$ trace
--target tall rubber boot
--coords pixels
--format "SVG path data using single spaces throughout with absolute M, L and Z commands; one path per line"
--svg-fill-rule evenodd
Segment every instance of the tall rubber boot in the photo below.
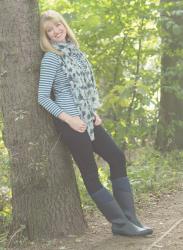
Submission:
M 127 177 L 122 177 L 112 180 L 111 179 L 112 183 L 113 194 L 116 200 L 120 206 L 123 211 L 125 215 L 128 219 L 130 221 L 137 226 L 141 228 L 147 229 L 149 230 L 149 234 L 152 234 L 153 232 L 154 231 L 150 228 L 142 225 L 138 219 L 137 218 L 134 204 L 134 200 L 132 190 L 129 181 L 128 177 L 126 176 Z
M 127 219 L 116 200 L 113 197 L 107 189 L 103 188 L 101 188 L 101 189 L 94 193 L 90 194 L 91 197 L 94 201 L 99 209 L 105 217 L 111 224 L 112 222 L 112 233 L 115 235 L 138 236 L 143 236 L 149 234 L 149 230 L 147 229 L 141 228 L 135 225 Z

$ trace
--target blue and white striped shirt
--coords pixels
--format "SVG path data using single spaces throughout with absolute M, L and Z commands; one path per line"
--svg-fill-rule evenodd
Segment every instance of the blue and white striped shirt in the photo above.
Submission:
M 71 91 L 71 87 L 68 79 L 66 74 L 62 69 L 59 62 L 59 56 L 52 52 L 46 52 L 43 57 L 41 62 L 40 73 L 39 87 L 38 94 L 38 101 L 41 106 L 42 106 L 49 112 L 56 117 L 57 117 L 63 112 L 65 112 L 70 115 L 74 116 L 78 116 L 80 115 L 79 110 L 75 104 L 74 101 Z M 56 100 L 51 100 L 51 91 L 53 87 L 53 91 L 55 99 Z M 76 58 L 79 64 L 80 63 L 81 63 L 78 58 Z

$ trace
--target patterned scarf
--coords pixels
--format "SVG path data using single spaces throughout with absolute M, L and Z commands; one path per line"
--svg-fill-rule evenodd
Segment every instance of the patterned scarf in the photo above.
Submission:
M 87 59 L 86 55 L 77 48 L 74 43 L 70 42 L 52 44 L 53 47 L 61 51 L 65 54 L 63 56 L 59 56 L 59 61 L 61 66 L 63 70 L 66 74 L 70 83 L 71 89 L 75 104 L 76 104 L 80 112 L 81 118 L 87 125 L 87 131 L 92 141 L 95 139 L 94 134 L 94 113 L 97 108 L 101 106 L 101 105 L 96 87 L 96 83 L 91 65 Z M 80 63 L 77 62 L 80 61 Z

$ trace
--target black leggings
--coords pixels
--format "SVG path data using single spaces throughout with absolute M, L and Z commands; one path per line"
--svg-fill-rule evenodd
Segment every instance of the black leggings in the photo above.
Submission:
M 97 191 L 103 187 L 99 179 L 98 170 L 94 156 L 93 152 L 97 153 L 100 156 L 109 164 L 110 168 L 110 179 L 114 179 L 119 177 L 123 177 L 127 175 L 126 170 L 126 161 L 124 155 L 112 139 L 101 125 L 95 127 L 94 132 L 95 136 L 95 140 L 91 141 L 87 131 L 81 133 L 74 130 L 66 123 L 57 118 L 54 117 L 53 120 L 56 127 L 57 132 L 61 135 L 61 139 L 68 147 L 71 153 L 71 154 L 80 170 L 80 172 L 87 190 L 89 194 L 91 194 Z

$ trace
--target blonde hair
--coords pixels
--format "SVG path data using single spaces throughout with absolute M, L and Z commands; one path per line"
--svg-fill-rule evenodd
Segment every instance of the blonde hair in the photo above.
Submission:
M 50 40 L 47 35 L 46 29 L 46 25 L 45 24 L 47 21 L 60 22 L 65 26 L 67 35 L 66 36 L 66 40 L 68 40 L 72 41 L 78 48 L 79 46 L 78 42 L 73 32 L 62 15 L 59 13 L 53 10 L 48 10 L 41 15 L 40 20 L 40 46 L 42 50 L 42 51 L 46 52 L 51 51 L 56 53 L 60 55 L 64 55 L 62 54 L 64 53 L 58 50 L 53 47 Z

